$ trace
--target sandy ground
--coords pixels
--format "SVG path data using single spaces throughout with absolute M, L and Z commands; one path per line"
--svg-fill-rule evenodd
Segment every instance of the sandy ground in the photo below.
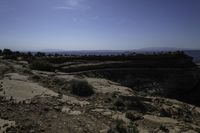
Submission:
M 1 85 L 3 89 L 4 90 L 0 91 L 0 96 L 4 96 L 6 99 L 10 100 L 10 99 L 18 103 L 18 102 L 22 102 L 25 101 L 27 102 L 32 100 L 31 99 L 37 96 L 44 97 L 50 97 L 55 96 L 53 97 L 58 97 L 59 94 L 47 88 L 43 87 L 37 83 L 32 82 L 28 80 L 28 76 L 17 74 L 19 73 L 10 73 L 6 74 L 4 79 L 2 80 L 0 80 Z M 80 101 L 78 100 L 74 97 L 63 95 L 60 101 L 64 102 L 68 102 L 70 104 L 77 104 L 83 106 L 89 104 L 89 102 L 85 101 Z
M 30 82 L 22 81 L 20 81 L 24 79 L 24 76 L 21 76 L 22 78 L 20 80 L 16 80 L 16 77 L 14 79 L 8 79 L 6 78 L 2 80 L 0 80 L 1 83 L 2 81 L 2 85 L 4 89 L 0 92 L 0 96 L 5 96 L 7 100 L 8 99 L 12 99 L 17 102 L 28 101 L 29 101 L 34 97 L 39 95 L 42 96 L 58 96 L 58 94 L 48 89 L 38 85 L 38 84 Z M 17 77 L 18 79 L 20 76 Z

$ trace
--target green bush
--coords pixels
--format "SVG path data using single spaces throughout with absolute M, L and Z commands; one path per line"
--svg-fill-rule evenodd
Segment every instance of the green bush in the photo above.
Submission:
M 128 126 L 128 133 L 139 133 L 139 131 L 137 127 L 132 123 L 131 122 Z
M 121 97 L 117 97 L 116 100 L 115 98 L 113 104 L 115 109 L 119 111 L 128 110 L 136 110 L 142 113 L 146 112 L 149 109 L 147 108 L 151 109 L 152 107 L 145 104 L 138 98 L 133 96 L 119 96 Z
M 168 128 L 163 125 L 160 125 L 159 129 L 164 132 L 167 133 L 169 133 L 169 129 L 166 129 Z
M 126 109 L 126 105 L 125 105 L 123 100 L 120 98 L 116 98 L 114 101 L 113 106 L 114 104 L 115 109 L 121 111 Z
M 33 61 L 30 65 L 30 68 L 34 70 L 49 71 L 54 71 L 54 69 L 53 65 L 48 62 L 44 60 L 37 60 Z
M 128 111 L 126 114 L 126 118 L 130 119 L 132 121 L 136 121 L 144 118 L 138 114 L 135 114 L 135 112 Z
M 198 133 L 200 133 L 200 128 L 195 128 L 195 131 Z
M 131 122 L 128 126 L 124 121 L 120 120 L 116 120 L 114 124 L 114 126 L 113 126 L 109 129 L 107 133 L 139 133 L 139 132 L 136 126 L 132 123 Z
M 90 85 L 87 81 L 78 79 L 74 79 L 72 80 L 71 80 L 70 84 L 71 88 L 70 89 L 71 93 L 79 96 L 83 97 L 92 96 L 90 95 L 94 94 L 93 86 Z
M 127 128 L 124 122 L 125 121 L 120 120 L 116 120 L 114 124 L 114 126 L 113 126 L 109 129 L 107 133 L 127 133 Z

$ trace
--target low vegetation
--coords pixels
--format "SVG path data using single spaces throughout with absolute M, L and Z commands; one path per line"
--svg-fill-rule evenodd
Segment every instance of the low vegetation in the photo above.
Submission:
M 53 65 L 48 62 L 44 60 L 35 60 L 30 64 L 30 68 L 34 70 L 49 71 L 54 71 L 54 69 Z
M 141 113 L 143 113 L 147 112 L 147 111 L 152 109 L 152 107 L 148 106 L 147 108 L 147 105 L 143 102 L 142 101 L 139 97 L 131 96 L 120 96 L 115 99 L 113 104 L 115 109 L 119 111 L 135 110 L 136 110 Z
M 127 124 L 123 121 L 121 120 L 116 120 L 114 125 L 111 127 L 107 133 L 139 133 L 139 132 L 136 126 L 131 123 L 129 125 L 125 125 Z
M 134 113 L 136 112 L 129 111 L 127 112 L 126 113 L 126 118 L 127 118 L 134 122 L 135 121 L 143 119 L 143 117 L 137 114 Z
M 86 80 L 74 79 L 72 81 L 71 79 L 70 86 L 70 92 L 75 95 L 83 97 L 92 96 L 90 95 L 94 94 L 94 90 L 93 86 L 90 85 Z

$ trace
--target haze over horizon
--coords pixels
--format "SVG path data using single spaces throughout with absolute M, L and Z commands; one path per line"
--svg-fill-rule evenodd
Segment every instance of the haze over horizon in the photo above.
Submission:
M 15 50 L 37 50 L 50 49 L 73 50 L 130 50 L 151 47 L 166 47 L 200 49 L 200 0 L 118 0 L 40 0 L 0 0 L 0 48 L 9 48 Z

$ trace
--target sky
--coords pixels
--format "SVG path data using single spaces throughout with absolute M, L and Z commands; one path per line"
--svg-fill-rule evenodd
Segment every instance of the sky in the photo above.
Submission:
M 13 50 L 41 50 L 48 49 L 71 50 L 129 50 L 152 47 L 168 47 L 181 48 L 200 49 L 200 0 L 0 0 L 0 49 L 9 48 Z

